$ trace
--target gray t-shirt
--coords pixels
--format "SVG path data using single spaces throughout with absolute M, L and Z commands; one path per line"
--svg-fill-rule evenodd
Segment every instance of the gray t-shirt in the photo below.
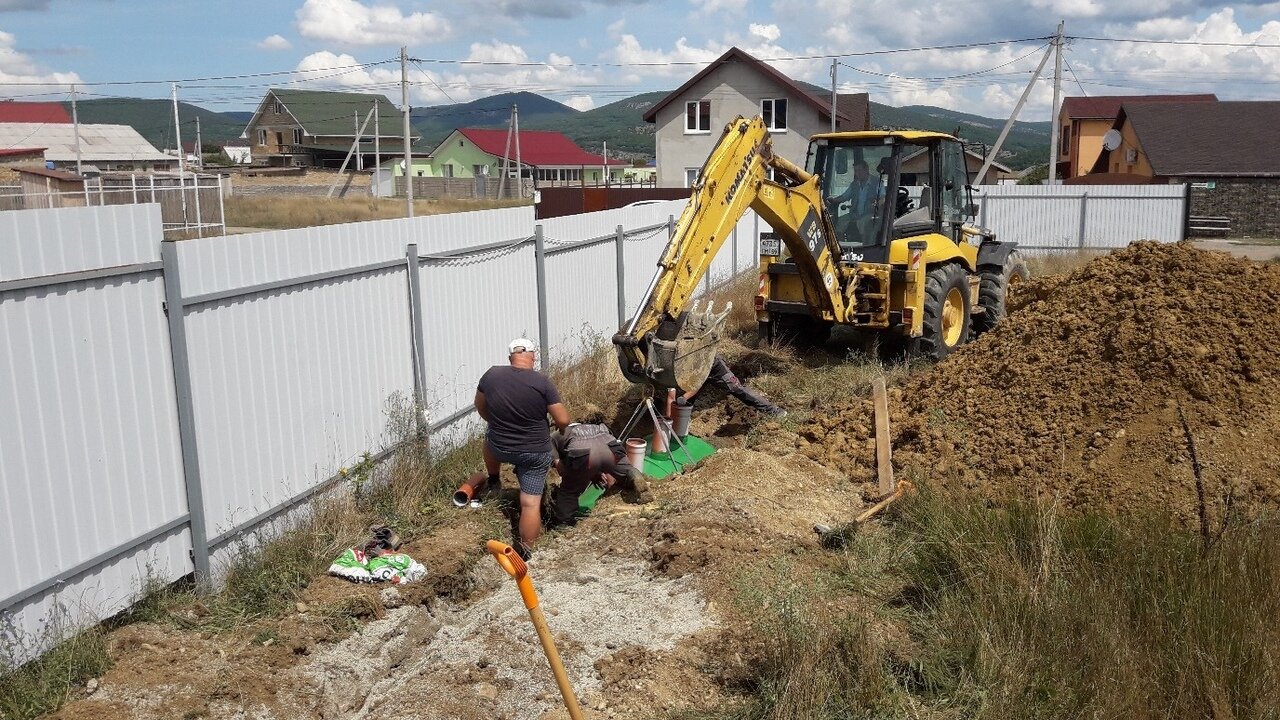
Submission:
M 489 414 L 488 441 L 496 448 L 509 451 L 532 452 L 548 452 L 552 449 L 547 418 L 548 406 L 562 402 L 558 392 L 551 380 L 535 370 L 504 365 L 491 367 L 480 379 L 478 389 L 485 397 L 485 403 Z

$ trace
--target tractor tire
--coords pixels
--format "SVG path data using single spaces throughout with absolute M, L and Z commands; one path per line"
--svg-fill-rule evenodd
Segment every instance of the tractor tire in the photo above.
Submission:
M 923 335 L 913 340 L 912 355 L 940 360 L 945 358 L 958 347 L 969 340 L 971 328 L 971 313 L 968 273 L 961 265 L 950 263 L 935 267 L 928 271 L 926 278 Z
M 1008 255 L 1002 265 L 984 265 L 979 267 L 981 281 L 979 295 L 979 306 L 984 310 L 974 317 L 973 326 L 975 336 L 993 328 L 1007 316 L 1009 307 L 1008 298 L 1010 289 L 1029 279 L 1030 273 L 1025 259 L 1015 250 Z
M 802 315 L 775 314 L 770 322 L 758 322 L 759 338 L 769 344 L 786 345 L 799 348 L 821 347 L 829 340 L 833 327 L 833 323 Z

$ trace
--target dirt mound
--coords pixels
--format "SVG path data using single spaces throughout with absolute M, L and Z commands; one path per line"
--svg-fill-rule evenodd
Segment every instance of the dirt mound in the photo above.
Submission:
M 1197 517 L 1198 501 L 1189 443 L 1179 415 L 1185 415 L 1201 462 L 1209 515 L 1218 517 L 1228 505 L 1250 512 L 1280 500 L 1280 269 L 1186 246 L 1143 242 L 1093 261 L 1060 281 L 1033 283 L 1008 321 L 891 393 L 895 462 L 900 468 L 998 498 L 1038 494 L 1056 496 L 1066 505 L 1122 511 L 1144 508 L 1168 509 L 1190 522 Z M 799 451 L 862 481 L 871 479 L 872 407 L 862 400 L 819 415 L 799 431 Z

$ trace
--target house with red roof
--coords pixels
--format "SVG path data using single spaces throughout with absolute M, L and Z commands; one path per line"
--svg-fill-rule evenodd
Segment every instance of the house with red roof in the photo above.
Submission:
M 432 176 L 450 178 L 499 177 L 505 164 L 511 177 L 516 177 L 518 159 L 521 177 L 533 179 L 538 186 L 603 184 L 606 170 L 611 182 L 621 181 L 623 170 L 630 167 L 630 163 L 585 151 L 561 133 L 549 131 L 519 131 L 518 137 L 504 129 L 459 128 L 450 133 L 433 152 L 430 163 Z
M 1189 95 L 1159 95 L 1068 97 L 1063 100 L 1059 115 L 1058 177 L 1065 179 L 1081 176 L 1089 173 L 1103 150 L 1102 138 L 1112 128 L 1123 105 L 1127 103 L 1192 103 L 1217 102 L 1215 94 L 1194 94 Z
M 54 102 L 19 102 L 11 100 L 2 100 L 0 104 L 0 123 L 43 123 L 72 124 L 72 119 L 62 104 Z

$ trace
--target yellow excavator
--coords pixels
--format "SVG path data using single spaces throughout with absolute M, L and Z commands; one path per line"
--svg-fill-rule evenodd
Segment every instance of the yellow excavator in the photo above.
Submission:
M 729 311 L 691 305 L 691 298 L 716 253 L 748 208 L 757 212 L 774 230 L 760 236 L 759 288 L 754 302 L 761 338 L 771 342 L 825 342 L 833 327 L 841 325 L 906 343 L 909 353 L 939 360 L 1005 317 L 1008 287 L 1028 277 L 1027 266 L 1013 243 L 997 241 L 994 234 L 972 224 L 975 213 L 963 146 L 954 136 L 925 131 L 872 131 L 817 134 L 810 139 L 805 170 L 773 153 L 770 132 L 761 118 L 731 120 L 706 161 L 636 313 L 613 338 L 622 372 L 632 382 L 693 392 L 706 380 Z

